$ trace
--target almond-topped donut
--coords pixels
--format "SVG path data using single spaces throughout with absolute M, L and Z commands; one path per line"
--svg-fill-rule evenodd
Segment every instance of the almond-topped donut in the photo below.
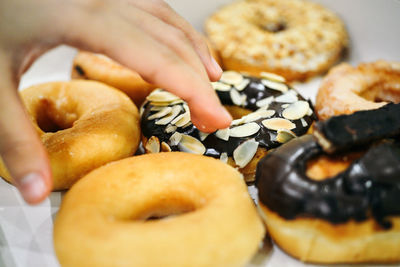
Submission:
M 137 150 L 140 140 L 140 133 L 139 114 L 138 110 L 131 100 L 124 94 L 116 89 L 101 83 L 93 81 L 81 81 L 53 82 L 36 85 L 23 90 L 20 94 L 26 108 L 49 156 L 53 179 L 53 190 L 59 190 L 66 189 L 88 172 L 106 163 L 130 156 Z M 0 159 L 0 176 L 12 183 L 12 179 Z
M 343 114 L 350 114 L 356 111 L 365 110 L 376 109 L 383 106 L 389 102 L 400 103 L 400 62 L 391 62 L 380 60 L 375 62 L 363 63 L 356 67 L 354 67 L 347 63 L 343 63 L 331 69 L 328 74 L 323 80 L 320 86 L 316 99 L 316 111 L 320 119 L 324 120 L 332 116 Z
M 147 152 L 172 151 L 182 151 L 200 154 L 218 158 L 238 168 L 243 174 L 247 182 L 254 181 L 255 168 L 257 163 L 268 151 L 291 139 L 307 132 L 315 117 L 311 104 L 303 98 L 294 89 L 284 82 L 284 78 L 270 73 L 263 73 L 264 78 L 257 78 L 245 75 L 232 71 L 225 71 L 218 82 L 212 83 L 222 103 L 235 119 L 230 127 L 208 134 L 201 132 L 191 123 L 189 109 L 186 103 L 178 97 L 163 90 L 156 90 L 149 95 L 141 110 L 142 141 Z
M 260 72 L 265 71 L 276 73 L 282 75 L 288 80 L 302 80 L 325 71 L 340 58 L 343 49 L 347 44 L 347 35 L 346 30 L 342 22 L 334 13 L 315 3 L 303 0 L 243 0 L 234 2 L 223 7 L 206 20 L 205 29 L 209 39 L 221 56 L 223 68 L 229 70 L 244 71 L 257 76 Z

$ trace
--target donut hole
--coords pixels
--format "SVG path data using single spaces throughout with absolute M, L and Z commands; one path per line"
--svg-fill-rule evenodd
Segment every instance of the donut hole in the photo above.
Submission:
M 41 99 L 39 104 L 35 115 L 37 124 L 40 129 L 45 132 L 55 132 L 67 129 L 72 127 L 74 122 L 78 119 L 78 115 L 74 112 L 69 111 L 57 106 L 54 102 L 48 99 L 44 98 Z
M 185 214 L 195 211 L 199 207 L 192 201 L 180 199 L 163 199 L 158 202 L 147 204 L 145 209 L 136 214 L 133 219 L 135 220 L 150 221 L 155 221 L 159 220 L 168 219 Z
M 258 26 L 261 30 L 266 31 L 272 33 L 277 33 L 286 30 L 287 26 L 286 22 L 281 20 L 282 21 L 270 21 L 259 23 L 258 22 Z
M 352 152 L 345 155 L 337 155 L 333 156 L 323 155 L 308 161 L 306 167 L 306 174 L 310 179 L 314 180 L 319 181 L 331 178 L 346 170 L 350 165 L 354 161 L 361 157 L 362 152 Z
M 387 102 L 400 103 L 400 89 L 398 84 L 382 83 L 378 83 L 371 86 L 362 92 L 361 92 L 360 96 L 370 101 L 377 102 Z
M 239 119 L 248 114 L 252 113 L 252 111 L 248 109 L 243 108 L 238 106 L 230 106 L 226 105 L 225 108 L 230 114 L 234 120 L 237 119 Z

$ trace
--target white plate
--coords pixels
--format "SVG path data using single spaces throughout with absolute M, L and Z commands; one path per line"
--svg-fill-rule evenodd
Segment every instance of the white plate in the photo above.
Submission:
M 25 204 L 14 187 L 0 179 L 0 266 L 15 267 L 33 266 L 48 267 L 54 267 L 59 266 L 55 257 L 52 245 L 52 232 L 53 220 L 61 201 L 61 193 L 52 193 L 50 197 L 38 206 L 29 206 Z M 336 12 L 344 19 L 350 35 L 351 41 L 348 61 L 353 64 L 381 59 L 400 61 L 400 0 L 338 0 L 334 1 L 324 0 L 318 0 L 323 4 Z M 76 52 L 73 48 L 62 46 L 51 51 L 40 58 L 24 76 L 20 84 L 20 89 L 40 82 L 60 80 L 68 80 L 73 56 Z M 167 0 L 170 4 L 199 30 L 201 30 L 205 17 L 214 11 L 220 6 L 231 1 L 227 0 L 190 1 L 184 0 Z M 284 267 L 307 266 L 288 256 L 275 247 L 269 252 L 264 250 L 257 254 L 248 266 L 274 266 Z M 307 97 L 314 99 L 321 78 L 316 78 L 304 84 L 297 84 L 296 87 Z

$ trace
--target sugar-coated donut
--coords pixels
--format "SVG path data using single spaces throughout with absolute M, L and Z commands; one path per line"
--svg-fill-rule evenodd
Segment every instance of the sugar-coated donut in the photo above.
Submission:
M 315 117 L 311 104 L 305 100 L 294 89 L 284 82 L 283 77 L 268 73 L 263 73 L 264 78 L 256 78 L 233 71 L 225 71 L 219 81 L 212 83 L 218 97 L 235 119 L 230 127 L 208 134 L 201 132 L 190 122 L 190 112 L 186 103 L 179 98 L 165 91 L 157 90 L 150 94 L 141 109 L 142 142 L 147 152 L 171 151 L 181 151 L 201 154 L 218 158 L 239 169 L 248 183 L 254 181 L 255 170 L 257 162 L 271 149 L 276 147 L 292 138 L 299 136 L 307 132 Z
M 135 266 L 160 266 L 167 267 L 192 266 L 243 266 L 256 251 L 264 235 L 264 227 L 239 173 L 231 167 L 212 158 L 179 152 L 140 155 L 111 163 L 94 170 L 79 181 L 67 192 L 57 215 L 54 227 L 54 241 L 55 251 L 60 263 L 64 267 L 94 266 L 98 267 Z
M 320 119 L 324 120 L 332 116 L 343 114 L 349 114 L 359 110 L 363 110 L 376 109 L 390 102 L 400 103 L 400 62 L 389 62 L 381 60 L 374 62 L 360 64 L 357 68 L 345 63 L 343 63 L 331 69 L 328 74 L 323 80 L 320 86 L 316 99 L 316 111 Z
M 71 81 L 69 82 L 53 82 L 36 85 L 21 91 L 21 97 L 27 110 L 49 156 L 53 178 L 53 190 L 60 190 L 69 188 L 74 182 L 90 171 L 108 162 L 131 156 L 137 149 L 140 139 L 140 132 L 139 113 L 136 107 L 128 97 L 118 90 L 95 81 Z M 8 181 L 12 180 L 4 166 L 0 166 L 0 175 Z
M 83 51 L 79 51 L 73 61 L 73 65 L 71 75 L 72 78 L 77 79 L 86 79 L 98 81 L 107 84 L 120 90 L 127 94 L 134 102 L 138 107 L 141 105 L 145 98 L 155 87 L 142 79 L 139 74 L 119 64 L 106 56 Z
M 345 27 L 341 21 L 335 14 L 318 4 L 302 0 L 241 0 L 227 5 L 208 18 L 205 24 L 205 30 L 211 43 L 215 46 L 221 57 L 223 68 L 238 71 L 244 71 L 258 76 L 260 72 L 265 71 L 280 74 L 288 80 L 303 80 L 314 75 L 325 71 L 340 58 L 343 49 L 347 44 L 347 35 Z
M 281 146 L 261 160 L 257 166 L 256 183 L 258 190 L 260 212 L 264 218 L 271 236 L 280 247 L 291 255 L 303 261 L 318 263 L 363 263 L 368 262 L 391 263 L 400 261 L 400 209 L 398 204 L 400 200 L 400 104 L 389 104 L 377 110 L 360 111 L 353 114 L 333 117 L 327 121 L 318 122 L 315 126 L 325 136 L 306 135 L 295 139 Z M 330 132 L 336 128 L 336 134 L 333 139 Z M 371 123 L 364 123 L 367 116 Z M 381 139 L 389 136 L 395 139 Z M 328 139 L 330 146 L 324 145 Z M 335 142 L 340 139 L 345 141 Z M 353 143 L 347 142 L 352 139 Z

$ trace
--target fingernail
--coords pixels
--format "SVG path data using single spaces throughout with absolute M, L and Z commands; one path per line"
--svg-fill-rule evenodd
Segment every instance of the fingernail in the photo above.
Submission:
M 214 57 L 211 56 L 211 61 L 214 69 L 218 74 L 218 75 L 222 74 L 222 68 L 220 66 L 214 58 Z
M 20 191 L 24 199 L 29 203 L 37 202 L 38 200 L 43 198 L 43 196 L 46 192 L 46 186 L 44 180 L 42 176 L 36 173 L 30 173 L 22 178 L 19 182 L 18 184 L 18 188 Z

